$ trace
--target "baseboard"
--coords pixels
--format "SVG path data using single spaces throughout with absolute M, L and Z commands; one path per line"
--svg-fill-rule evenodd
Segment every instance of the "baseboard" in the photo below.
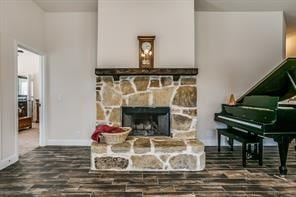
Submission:
M 47 141 L 47 145 L 50 146 L 90 146 L 91 142 L 91 140 L 64 140 L 54 139 L 50 139 L 48 140 Z
M 13 155 L 9 157 L 0 161 L 0 170 L 1 170 L 9 166 L 18 161 L 18 157 L 17 155 Z
M 206 139 L 208 140 L 200 139 L 199 140 L 204 143 L 204 146 L 217 146 L 217 141 L 216 140 Z

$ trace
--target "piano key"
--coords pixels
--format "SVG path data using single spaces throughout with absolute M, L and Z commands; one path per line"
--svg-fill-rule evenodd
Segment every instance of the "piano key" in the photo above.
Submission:
M 230 121 L 241 124 L 252 127 L 259 129 L 262 129 L 262 126 L 257 124 L 247 122 L 231 118 L 223 116 L 222 117 L 221 115 L 217 117 L 219 118 Z

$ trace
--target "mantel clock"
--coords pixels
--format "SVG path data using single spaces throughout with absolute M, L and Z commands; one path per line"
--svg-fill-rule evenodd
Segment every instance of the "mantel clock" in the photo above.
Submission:
M 153 68 L 154 66 L 154 44 L 155 36 L 138 36 L 139 44 L 139 67 L 142 68 Z

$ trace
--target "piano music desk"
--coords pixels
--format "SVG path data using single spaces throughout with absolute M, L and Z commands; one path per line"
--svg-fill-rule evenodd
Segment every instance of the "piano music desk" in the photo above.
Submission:
M 218 133 L 218 152 L 220 152 L 221 142 L 221 135 L 228 137 L 232 143 L 231 144 L 231 150 L 233 150 L 233 140 L 235 140 L 241 143 L 242 143 L 242 163 L 243 167 L 246 167 L 247 153 L 247 145 L 254 144 L 258 144 L 259 146 L 259 152 L 258 157 L 259 165 L 262 166 L 263 164 L 263 138 L 258 136 L 247 133 L 242 131 L 236 130 L 232 128 L 227 128 L 229 129 L 217 129 Z

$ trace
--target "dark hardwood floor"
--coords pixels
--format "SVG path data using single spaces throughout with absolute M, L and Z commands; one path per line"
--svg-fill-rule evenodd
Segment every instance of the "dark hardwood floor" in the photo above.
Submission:
M 240 148 L 236 146 L 233 153 L 227 148 L 222 148 L 222 153 L 217 153 L 216 147 L 206 147 L 207 162 L 206 169 L 201 172 L 172 172 L 168 173 L 152 172 L 111 172 L 89 173 L 90 153 L 89 147 L 45 147 L 38 148 L 22 156 L 19 162 L 1 171 L 0 172 L 0 196 L 106 196 L 110 197 L 121 196 L 220 196 L 296 196 L 296 152 L 293 147 L 290 147 L 288 162 L 289 175 L 286 176 L 287 180 L 283 180 L 273 176 L 278 173 L 278 169 L 279 161 L 276 147 L 265 147 L 264 163 L 264 167 L 259 167 L 255 161 L 249 161 L 246 169 L 241 167 L 241 161 Z

